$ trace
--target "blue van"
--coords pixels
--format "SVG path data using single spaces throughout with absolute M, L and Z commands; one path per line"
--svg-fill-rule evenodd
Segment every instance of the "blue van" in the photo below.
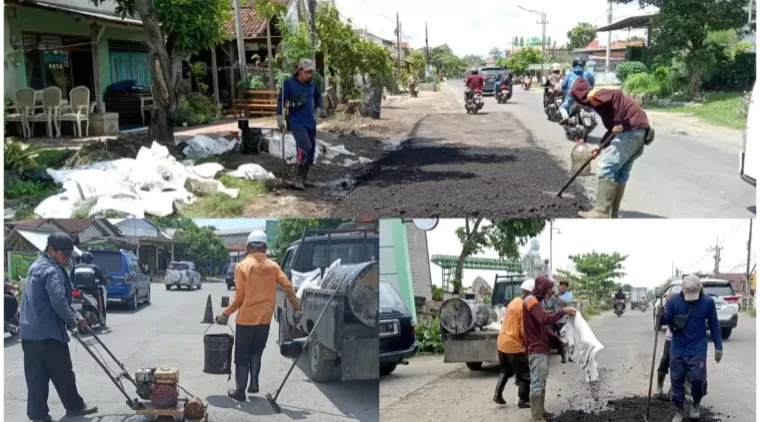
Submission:
M 106 288 L 108 301 L 117 300 L 128 306 L 130 310 L 136 310 L 141 302 L 149 305 L 151 300 L 150 283 L 150 271 L 144 268 L 134 253 L 124 250 L 89 249 L 95 259 L 93 263 L 97 264 L 108 280 Z

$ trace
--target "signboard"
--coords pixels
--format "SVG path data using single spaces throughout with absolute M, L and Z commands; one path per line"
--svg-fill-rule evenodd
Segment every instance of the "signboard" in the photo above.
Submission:
M 19 277 L 25 278 L 27 276 L 28 270 L 33 261 L 37 259 L 38 253 L 14 251 L 7 251 L 7 274 L 9 281 L 18 281 Z

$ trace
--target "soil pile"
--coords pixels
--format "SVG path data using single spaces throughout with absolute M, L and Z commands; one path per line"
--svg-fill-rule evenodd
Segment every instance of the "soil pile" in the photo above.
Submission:
M 578 409 L 566 411 L 553 418 L 551 422 L 630 422 L 643 421 L 646 413 L 647 397 L 641 396 L 635 396 L 610 400 L 586 410 Z M 675 414 L 675 407 L 671 402 L 653 397 L 651 403 L 649 422 L 670 422 Z M 701 415 L 700 422 L 721 422 L 729 418 L 716 413 L 708 407 L 700 408 Z M 690 410 L 687 405 L 686 411 Z

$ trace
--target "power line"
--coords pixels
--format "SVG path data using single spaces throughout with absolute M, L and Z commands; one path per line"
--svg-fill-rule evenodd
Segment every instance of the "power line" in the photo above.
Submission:
M 745 222 L 742 222 L 735 227 L 722 241 L 718 242 L 716 247 L 720 247 L 734 234 L 735 234 L 738 229 L 744 226 Z M 689 266 L 682 268 L 682 272 L 692 268 L 700 263 L 714 252 L 713 250 L 709 250 L 704 256 Z

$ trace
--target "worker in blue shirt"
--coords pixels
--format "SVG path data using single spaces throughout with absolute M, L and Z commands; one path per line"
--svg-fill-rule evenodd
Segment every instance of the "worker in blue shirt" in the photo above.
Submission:
M 296 189 L 303 190 L 310 166 L 314 163 L 316 148 L 316 129 L 322 107 L 322 96 L 319 89 L 314 82 L 312 78 L 315 68 L 313 60 L 306 58 L 301 58 L 298 64 L 298 68 L 294 76 L 284 81 L 277 102 L 277 120 L 278 128 L 283 132 L 289 127 L 296 141 L 298 170 L 294 183 Z M 288 117 L 287 126 L 283 115 L 283 107 L 286 102 L 288 107 Z
M 697 420 L 701 417 L 699 408 L 701 400 L 707 393 L 707 339 L 705 325 L 707 320 L 715 350 L 714 360 L 717 364 L 722 360 L 723 352 L 721 332 L 714 300 L 703 292 L 700 278 L 694 275 L 689 275 L 682 280 L 682 289 L 681 293 L 671 297 L 664 306 L 658 304 L 657 313 L 662 324 L 668 326 L 672 333 L 670 357 L 671 398 L 677 409 L 672 422 L 683 422 L 684 418 L 685 382 L 689 376 L 693 403 L 688 416 L 693 420 Z
M 34 422 L 52 422 L 47 402 L 50 382 L 54 385 L 68 416 L 82 416 L 98 412 L 96 407 L 88 407 L 78 392 L 68 343 L 70 339 L 67 331 L 86 326 L 87 322 L 72 306 L 72 285 L 68 273 L 63 267 L 68 265 L 74 247 L 72 239 L 64 233 L 58 232 L 48 236 L 46 249 L 30 266 L 25 284 L 20 311 L 20 334 L 24 359 L 24 371 L 28 391 L 27 406 L 27 416 Z

